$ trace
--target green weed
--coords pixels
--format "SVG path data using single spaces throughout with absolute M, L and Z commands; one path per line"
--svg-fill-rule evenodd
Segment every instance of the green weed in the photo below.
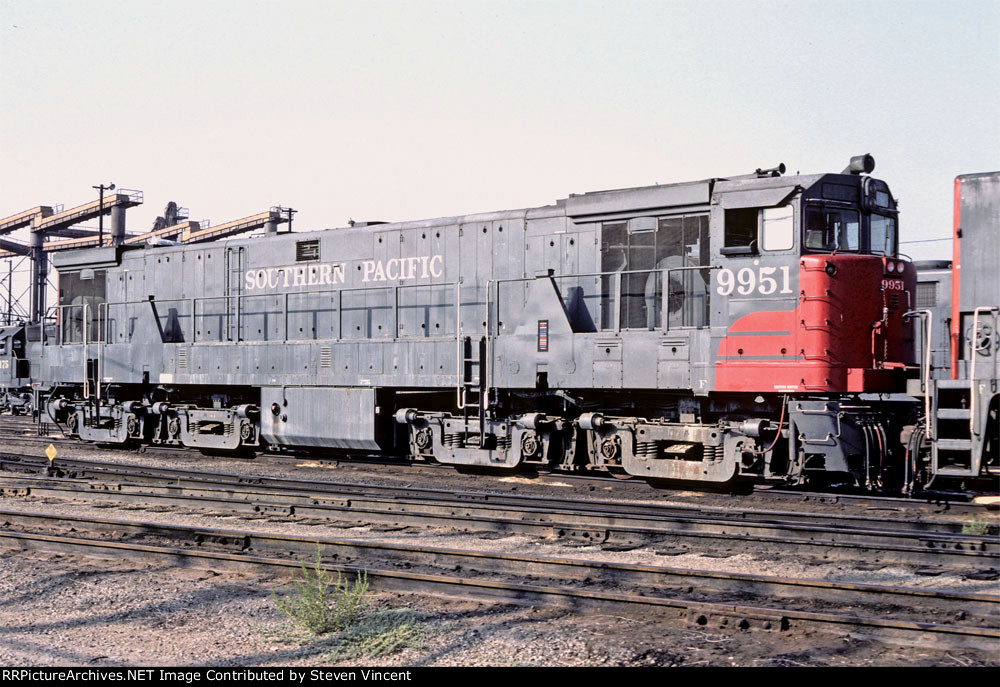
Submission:
M 315 635 L 321 635 L 336 630 L 343 630 L 355 622 L 366 604 L 365 596 L 369 587 L 365 573 L 359 573 L 353 583 L 343 577 L 339 571 L 335 575 L 323 566 L 321 553 L 318 546 L 315 561 L 311 569 L 302 564 L 302 579 L 296 582 L 295 591 L 284 597 L 279 597 L 276 591 L 272 591 L 274 601 L 278 608 L 296 623 Z
M 430 634 L 435 634 L 425 621 L 428 616 L 409 609 L 385 609 L 374 611 L 362 617 L 355 623 L 341 632 L 338 637 L 338 643 L 328 656 L 334 660 L 365 658 L 377 658 L 393 654 L 410 647 L 422 648 Z
M 989 533 L 989 524 L 985 521 L 980 520 L 977 518 L 973 518 L 973 519 L 963 524 L 962 530 L 962 534 L 975 535 L 985 535 Z

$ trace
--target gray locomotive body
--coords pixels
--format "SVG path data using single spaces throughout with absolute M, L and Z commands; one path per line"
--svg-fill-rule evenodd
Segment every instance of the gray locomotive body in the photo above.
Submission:
M 585 466 L 624 475 L 724 482 L 742 475 L 792 479 L 836 472 L 870 486 L 901 467 L 902 449 L 890 440 L 910 414 L 861 400 L 862 395 L 903 390 L 905 369 L 913 364 L 913 324 L 903 316 L 912 304 L 916 278 L 911 264 L 897 257 L 896 209 L 887 185 L 867 175 L 869 163 L 861 159 L 842 174 L 781 176 L 774 170 L 733 178 L 583 194 L 540 208 L 397 223 L 366 223 L 347 228 L 196 245 L 137 248 L 118 246 L 67 252 L 52 256 L 59 275 L 58 322 L 44 326 L 31 379 L 46 417 L 83 440 L 122 444 L 142 441 L 232 452 L 267 447 L 326 447 L 348 451 L 385 452 L 463 466 L 511 468 L 530 463 L 573 469 Z

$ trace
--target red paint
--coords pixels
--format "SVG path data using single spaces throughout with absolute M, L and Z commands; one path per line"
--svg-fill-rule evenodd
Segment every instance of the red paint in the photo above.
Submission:
M 732 324 L 717 350 L 716 389 L 720 391 L 764 392 L 786 391 L 828 393 L 898 390 L 895 370 L 914 363 L 912 324 L 902 318 L 905 311 L 912 309 L 916 283 L 915 269 L 908 261 L 903 275 L 886 272 L 884 259 L 877 255 L 804 255 L 799 262 L 799 300 L 792 311 L 758 311 L 742 317 Z M 894 286 L 901 281 L 903 289 L 881 290 L 884 281 Z M 833 276 L 826 273 L 827 264 L 837 268 Z M 764 356 L 776 358 L 772 360 L 740 360 Z M 887 321 L 882 325 L 884 306 L 889 310 Z M 755 333 L 743 336 L 732 336 L 740 332 Z M 788 332 L 769 335 L 765 332 Z
M 954 182 L 953 197 L 953 245 L 951 311 L 950 334 L 950 375 L 953 380 L 957 378 L 960 327 L 959 304 L 961 261 L 961 238 L 959 233 L 961 225 L 961 177 L 956 177 Z

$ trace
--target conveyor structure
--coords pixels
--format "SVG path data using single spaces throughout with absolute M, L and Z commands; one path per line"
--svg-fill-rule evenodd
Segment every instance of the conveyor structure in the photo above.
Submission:
M 36 206 L 0 220 L 0 258 L 29 257 L 31 261 L 30 314 L 32 321 L 40 321 L 45 311 L 45 293 L 48 271 L 47 253 L 64 250 L 93 247 L 104 244 L 117 245 L 137 245 L 151 241 L 156 242 L 166 240 L 181 243 L 200 243 L 218 240 L 262 229 L 269 234 L 277 233 L 278 224 L 289 222 L 281 207 L 273 207 L 266 211 L 210 227 L 207 222 L 190 221 L 186 215 L 171 217 L 177 221 L 170 226 L 155 228 L 147 233 L 127 235 L 125 231 L 125 210 L 143 203 L 143 192 L 137 190 L 121 189 L 100 199 L 65 210 L 60 206 Z M 112 216 L 107 239 L 98 231 L 74 226 L 104 216 Z M 23 228 L 30 228 L 28 243 L 2 237 Z

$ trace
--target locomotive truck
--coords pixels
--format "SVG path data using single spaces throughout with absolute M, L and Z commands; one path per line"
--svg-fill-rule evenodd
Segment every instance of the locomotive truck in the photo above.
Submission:
M 350 227 L 186 246 L 140 247 L 119 245 L 56 253 L 60 299 L 50 318 L 23 328 L 35 405 L 42 418 L 81 440 L 118 445 L 145 443 L 231 452 L 294 448 L 392 454 L 470 469 L 590 469 L 654 482 L 680 480 L 725 483 L 744 478 L 808 482 L 846 482 L 872 489 L 929 483 L 946 463 L 925 450 L 930 374 L 916 360 L 914 344 L 927 318 L 915 312 L 916 270 L 898 251 L 898 211 L 889 185 L 873 176 L 874 159 L 856 156 L 842 173 L 785 176 L 783 166 L 725 178 L 572 195 L 544 207 L 395 223 L 359 222 Z M 973 379 L 996 369 L 996 335 L 988 346 L 991 368 L 978 359 Z M 897 399 L 918 375 L 917 398 Z

